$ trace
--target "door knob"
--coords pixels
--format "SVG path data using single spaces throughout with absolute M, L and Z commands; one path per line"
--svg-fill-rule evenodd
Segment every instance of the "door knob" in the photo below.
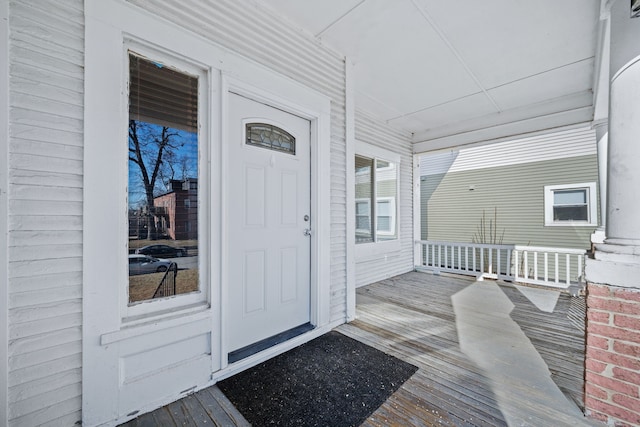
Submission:
M 304 233 L 305 236 L 311 236 L 312 232 L 311 234 L 311 229 L 307 228 L 308 229 L 305 229 L 303 233 Z

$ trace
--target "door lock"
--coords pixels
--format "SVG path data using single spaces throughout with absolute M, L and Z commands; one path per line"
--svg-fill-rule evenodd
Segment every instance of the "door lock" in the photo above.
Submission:
M 304 233 L 305 236 L 311 236 L 312 232 L 311 234 L 311 229 L 307 228 L 308 229 L 305 229 L 303 233 Z

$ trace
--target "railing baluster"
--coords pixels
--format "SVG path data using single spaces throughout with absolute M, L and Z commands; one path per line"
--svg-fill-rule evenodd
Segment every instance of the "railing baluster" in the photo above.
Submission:
M 432 267 L 436 268 L 436 246 L 434 243 L 432 246 L 432 252 L 431 250 L 432 255 L 432 259 L 431 263 Z
M 535 252 L 533 253 L 534 257 L 534 275 L 533 279 L 536 280 L 538 280 L 538 252 Z
M 465 246 L 465 271 L 468 271 L 469 269 L 469 263 L 468 248 L 469 250 L 468 246 Z
M 491 274 L 493 273 L 493 250 L 492 248 L 488 248 L 489 255 L 488 268 L 488 273 Z
M 527 279 L 529 278 L 528 267 L 528 261 L 529 255 L 528 251 L 523 251 L 524 270 L 523 275 L 524 278 Z
M 553 255 L 555 255 L 555 282 L 556 284 L 559 283 L 559 255 L 557 252 Z
M 577 264 L 578 262 L 577 275 L 577 281 L 578 283 L 582 283 L 584 275 L 583 272 L 583 255 L 577 255 L 577 260 L 578 258 Z
M 476 246 L 472 247 L 472 264 L 474 274 L 477 271 L 476 262 Z
M 544 252 L 544 280 L 545 282 L 548 281 L 548 252 Z
M 499 277 L 501 273 L 501 263 L 500 265 L 501 253 L 502 253 L 501 249 L 498 249 L 496 250 L 497 254 L 497 269 L 496 273 Z
M 448 245 L 444 245 L 444 267 L 447 268 L 448 268 Z
M 571 268 L 570 255 L 571 254 L 566 254 L 566 284 L 569 285 L 570 285 Z
M 514 279 L 516 281 L 518 281 L 520 271 L 519 270 L 520 263 L 519 258 L 519 252 L 518 250 L 514 250 L 514 257 L 515 261 L 514 270 L 515 270 Z

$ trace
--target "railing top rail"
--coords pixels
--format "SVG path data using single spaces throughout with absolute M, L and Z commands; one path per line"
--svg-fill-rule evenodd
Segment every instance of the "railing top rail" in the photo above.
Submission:
M 485 244 L 462 242 L 439 241 L 425 240 L 416 240 L 416 243 L 423 244 L 432 244 L 445 246 L 457 246 L 481 248 L 502 249 L 514 249 L 516 245 L 500 244 L 501 245 L 493 244 Z
M 426 240 L 416 240 L 416 243 L 421 244 L 426 244 L 448 246 L 463 246 L 481 248 L 508 249 L 533 252 L 549 252 L 565 254 L 571 254 L 582 255 L 588 252 L 584 249 L 566 248 L 554 247 L 529 246 L 525 245 L 503 244 L 483 244 L 463 242 L 444 241 Z
M 567 248 L 549 247 L 540 247 L 520 245 L 515 245 L 514 249 L 519 251 L 542 252 L 555 252 L 563 254 L 574 254 L 581 255 L 586 254 L 586 250 L 582 249 Z

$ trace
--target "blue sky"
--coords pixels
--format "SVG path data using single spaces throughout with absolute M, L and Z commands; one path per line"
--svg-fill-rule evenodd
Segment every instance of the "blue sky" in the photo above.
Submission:
M 163 181 L 170 179 L 173 173 L 173 179 L 182 179 L 184 176 L 192 178 L 198 176 L 198 140 L 197 133 L 171 128 L 170 131 L 177 134 L 172 140 L 172 145 L 179 146 L 173 151 L 174 155 L 172 160 L 168 157 L 163 157 L 163 173 L 156 181 L 155 193 L 158 194 L 167 191 Z M 128 184 L 128 192 L 129 208 L 139 207 L 141 203 L 144 204 L 146 198 L 144 189 L 142 176 L 139 166 L 132 161 L 129 161 Z M 157 149 L 153 149 L 152 152 L 143 157 L 149 174 L 151 174 L 154 166 L 155 156 Z M 162 128 L 158 125 L 146 123 L 144 124 L 150 129 L 149 133 L 160 132 Z M 138 138 L 144 138 L 143 132 L 139 132 Z M 174 166 L 171 172 L 170 165 Z

